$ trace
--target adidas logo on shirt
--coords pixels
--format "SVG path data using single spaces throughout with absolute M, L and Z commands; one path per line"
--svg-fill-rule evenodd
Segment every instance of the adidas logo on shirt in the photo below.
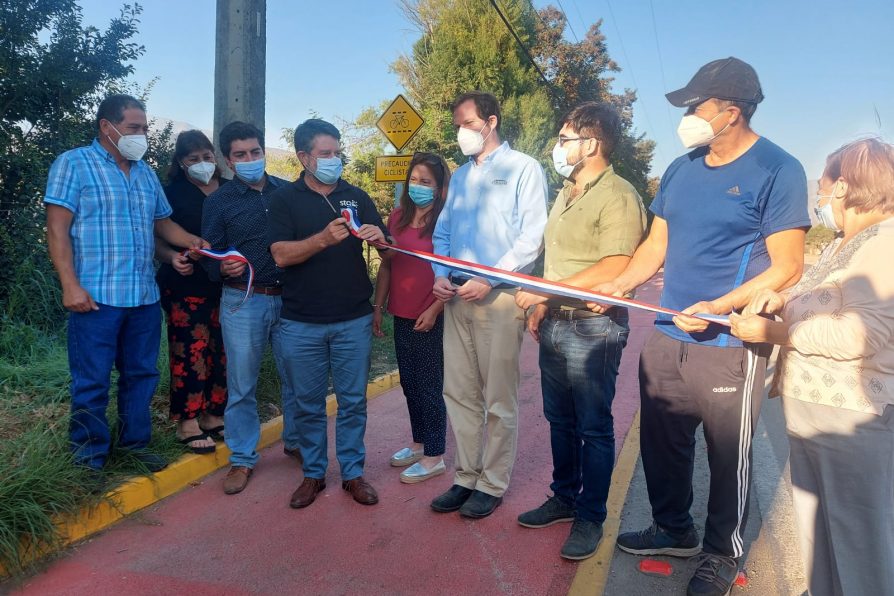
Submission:
M 736 387 L 715 387 L 711 389 L 715 393 L 730 393 L 737 392 L 738 388 Z
M 727 194 L 733 195 L 736 196 L 740 196 L 740 191 L 738 185 L 736 185 L 726 190 Z

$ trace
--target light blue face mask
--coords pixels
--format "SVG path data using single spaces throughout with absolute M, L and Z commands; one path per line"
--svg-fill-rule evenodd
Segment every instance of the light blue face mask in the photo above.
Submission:
M 817 194 L 817 199 L 828 199 L 827 203 L 821 207 L 815 207 L 814 211 L 821 224 L 825 227 L 836 232 L 840 231 L 840 228 L 834 218 L 834 212 L 832 208 L 832 202 L 836 197 L 833 195 L 821 195 Z
M 343 163 L 340 157 L 332 157 L 330 158 L 316 158 L 317 165 L 316 169 L 313 173 L 314 177 L 320 182 L 327 185 L 334 184 L 341 176 L 343 169 Z
M 423 208 L 431 204 L 434 200 L 434 193 L 435 189 L 432 187 L 414 184 L 409 184 L 408 189 L 408 194 L 413 203 L 418 207 Z
M 247 184 L 254 184 L 258 182 L 263 178 L 265 170 L 265 159 L 263 156 L 261 159 L 248 162 L 235 162 L 234 167 L 236 175 Z

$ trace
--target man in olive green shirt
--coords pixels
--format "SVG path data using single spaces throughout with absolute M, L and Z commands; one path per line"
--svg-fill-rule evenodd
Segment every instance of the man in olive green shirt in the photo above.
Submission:
M 540 346 L 539 358 L 545 417 L 549 420 L 553 461 L 552 496 L 541 506 L 518 516 L 520 525 L 538 529 L 558 522 L 573 521 L 571 531 L 561 550 L 561 557 L 577 560 L 593 556 L 602 537 L 602 525 L 606 517 L 606 503 L 615 454 L 613 420 L 611 410 L 620 359 L 629 331 L 627 309 L 615 307 L 600 315 L 590 311 L 579 301 L 519 291 L 516 297 L 517 305 L 529 310 L 528 330 Z M 621 135 L 620 115 L 609 105 L 587 102 L 573 109 L 565 118 L 552 156 L 557 171 L 567 179 L 550 213 L 545 232 L 545 278 L 584 288 L 614 279 L 624 269 L 643 237 L 647 220 L 640 196 L 630 183 L 617 175 L 608 161 Z

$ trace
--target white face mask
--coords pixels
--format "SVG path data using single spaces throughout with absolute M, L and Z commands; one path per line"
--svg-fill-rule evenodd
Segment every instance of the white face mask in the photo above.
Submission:
M 203 185 L 207 185 L 215 173 L 216 168 L 215 163 L 203 161 L 191 165 L 186 169 L 189 176 L 198 182 Z
M 581 164 L 588 156 L 582 154 L 581 158 L 572 164 L 568 163 L 568 148 L 561 146 L 557 140 L 553 149 L 553 166 L 562 178 L 571 178 L 575 168 Z M 576 139 L 569 139 L 564 143 L 579 143 L 588 139 L 581 138 Z
M 482 152 L 486 141 L 493 129 L 489 132 L 487 136 L 483 136 L 480 131 L 475 131 L 464 127 L 460 127 L 457 133 L 457 141 L 464 156 L 476 156 Z
M 122 135 L 113 124 L 112 128 L 121 135 L 116 145 L 120 154 L 126 159 L 134 161 L 139 161 L 145 154 L 148 148 L 148 141 L 146 135 Z M 111 138 L 107 136 L 111 143 Z
M 557 142 L 552 151 L 553 165 L 558 173 L 565 178 L 570 178 L 571 175 L 576 167 L 583 161 L 584 157 L 583 157 L 574 164 L 568 164 L 567 160 L 568 150 L 567 148 L 563 147 Z M 580 141 L 576 139 L 572 140 L 570 139 L 565 143 L 569 142 Z
M 687 148 L 693 148 L 705 146 L 709 144 L 721 134 L 725 131 L 729 124 L 723 127 L 718 133 L 714 133 L 710 123 L 723 112 L 716 114 L 711 120 L 707 121 L 694 114 L 687 115 L 682 118 L 677 130 L 678 135 L 683 145 Z

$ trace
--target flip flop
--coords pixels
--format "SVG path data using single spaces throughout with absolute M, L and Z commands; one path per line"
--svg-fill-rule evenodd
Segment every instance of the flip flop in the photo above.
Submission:
M 215 452 L 217 445 L 201 447 L 193 447 L 188 444 L 195 441 L 200 441 L 209 439 L 210 437 L 209 433 L 203 431 L 203 433 L 177 440 L 182 444 L 186 445 L 189 450 L 197 454 L 206 454 Z
M 220 441 L 224 440 L 224 433 L 223 435 L 225 429 L 224 425 L 219 425 L 212 428 L 207 429 L 200 427 L 203 432 L 211 436 L 215 440 Z

